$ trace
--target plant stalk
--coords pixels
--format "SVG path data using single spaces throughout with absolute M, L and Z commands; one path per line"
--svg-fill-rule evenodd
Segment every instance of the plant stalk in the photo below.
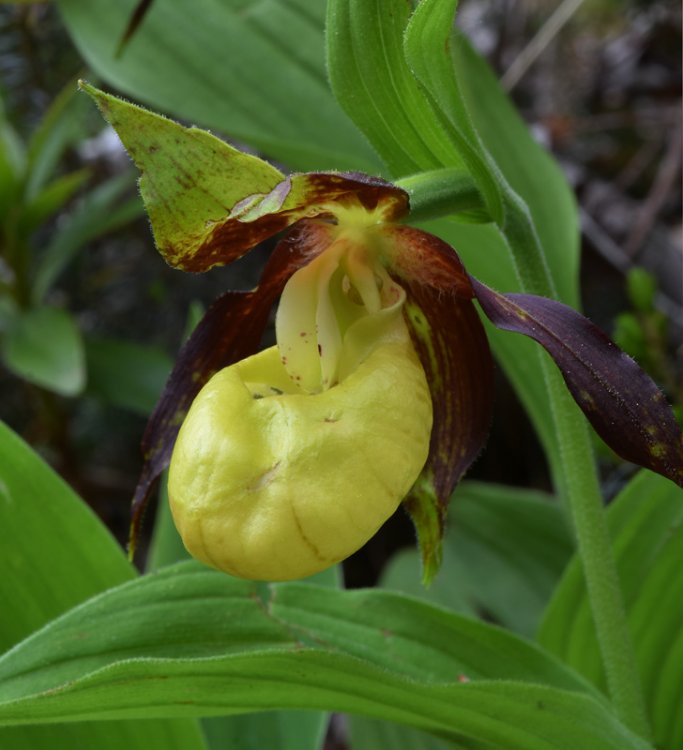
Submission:
M 626 726 L 648 740 L 651 735 L 635 654 L 628 626 L 619 579 L 601 495 L 590 437 L 584 417 L 566 389 L 560 373 L 539 349 L 560 451 L 561 489 L 573 520 L 579 555 L 585 576 L 587 591 L 607 680 L 608 691 L 617 715 Z M 506 223 L 500 230 L 509 247 L 524 292 L 551 297 L 557 296 L 535 229 L 526 205 L 506 185 L 505 194 Z
M 461 169 L 445 168 L 400 178 L 395 184 L 405 190 L 410 195 L 410 210 L 409 221 L 418 222 L 464 212 L 478 211 L 484 220 L 488 218 L 485 211 L 485 205 L 479 190 L 469 174 Z
M 560 373 L 548 357 L 538 348 L 560 450 L 559 475 L 554 477 L 572 519 L 609 692 L 616 714 L 627 727 L 647 739 L 651 736 L 643 695 L 602 500 L 590 437 L 584 417 L 568 392 Z M 557 299 L 557 293 L 527 205 L 499 175 L 504 211 L 499 230 L 511 253 L 523 292 Z M 399 183 L 410 192 L 411 206 L 417 210 L 418 218 L 411 212 L 411 220 L 480 207 L 484 204 L 476 185 L 456 170 L 444 169 L 405 179 Z

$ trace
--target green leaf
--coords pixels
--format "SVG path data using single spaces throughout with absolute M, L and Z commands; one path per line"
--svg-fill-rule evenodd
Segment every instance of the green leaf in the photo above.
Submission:
M 475 127 L 485 146 L 512 189 L 518 193 L 528 206 L 561 301 L 578 308 L 579 227 L 575 198 L 557 163 L 532 137 L 528 128 L 498 83 L 491 69 L 464 37 L 458 36 L 453 47 L 455 67 L 461 91 Z M 499 287 L 499 291 L 513 291 L 514 275 L 510 273 L 507 285 Z
M 114 405 L 127 409 L 143 416 L 148 416 L 156 403 L 170 372 L 172 364 L 170 357 L 159 349 L 130 342 L 108 339 L 87 338 L 85 344 L 85 348 L 88 376 L 88 392 Z
M 403 55 L 403 35 L 411 10 L 410 4 L 402 0 L 391 0 L 380 4 L 363 0 L 329 0 L 327 21 L 327 52 L 330 83 L 337 99 L 346 112 L 370 141 L 395 177 L 444 166 L 457 167 L 462 165 L 462 159 L 449 140 L 437 114 L 423 94 Z
M 457 0 L 423 0 L 417 7 L 405 31 L 404 50 L 407 62 L 423 86 L 427 97 L 431 99 L 434 109 L 446 124 L 446 130 L 459 151 L 486 201 L 491 216 L 498 222 L 502 222 L 503 214 L 501 187 L 498 183 L 498 178 L 473 126 L 466 108 L 455 73 L 452 60 L 451 35 Z
M 432 116 L 438 118 L 441 110 L 469 141 L 476 145 L 475 131 L 511 186 L 527 201 L 561 297 L 571 304 L 577 302 L 578 237 L 576 211 L 572 195 L 556 164 L 533 139 L 484 62 L 462 39 L 452 45 L 458 85 L 453 85 L 453 72 L 444 61 L 450 62 L 443 52 L 449 30 L 453 3 L 421 3 L 407 31 L 406 50 L 410 61 L 433 100 Z M 382 137 L 371 134 L 382 124 L 368 100 L 381 100 L 379 91 L 390 92 L 394 69 L 371 52 L 366 53 L 376 63 L 371 71 L 363 69 L 363 82 L 370 80 L 373 87 L 367 92 L 360 84 L 360 75 L 354 67 L 356 58 L 352 54 L 354 39 L 369 33 L 353 20 L 371 12 L 372 3 L 355 2 L 350 5 L 340 0 L 330 5 L 337 31 L 341 28 L 345 35 L 329 35 L 330 63 L 333 88 L 358 125 L 365 131 L 381 153 L 378 144 Z M 559 454 L 550 407 L 547 401 L 539 356 L 533 345 L 494 333 L 491 337 L 493 349 L 531 416 L 554 474 L 558 476 Z M 519 282 L 506 243 L 492 226 L 470 226 L 442 220 L 425 226 L 457 248 L 469 271 L 497 289 L 505 291 L 519 291 Z M 370 25 L 370 29 L 393 29 L 396 20 L 383 20 Z M 403 138 L 403 145 L 414 160 L 419 157 L 411 138 Z M 376 31 L 371 45 L 367 39 L 363 49 L 383 49 Z M 406 3 L 394 14 L 404 23 L 407 17 Z M 481 190 L 483 176 L 468 162 L 472 176 L 478 175 Z M 411 166 L 403 162 L 394 166 L 394 172 Z M 335 86 L 335 68 L 340 79 Z
M 105 588 L 131 579 L 135 575 L 117 544 L 94 514 L 44 462 L 6 426 L 0 422 L 0 566 L 5 573 L 0 579 L 1 611 L 13 611 L 13 616 L 0 618 L 0 648 L 4 650 L 64 611 Z
M 241 0 L 197 3 L 193 0 L 167 0 L 156 2 L 119 59 L 115 58 L 116 48 L 137 0 L 112 3 L 107 0 L 58 0 L 57 5 L 67 28 L 88 64 L 109 84 L 156 109 L 218 131 L 296 169 L 350 169 L 376 173 L 379 164 L 368 145 L 340 109 L 328 89 L 324 63 L 323 35 L 325 4 L 308 0 L 262 0 L 258 3 Z
M 308 584 L 261 584 L 235 580 L 194 563 L 182 563 L 97 596 L 56 621 L 0 659 L 0 721 L 8 723 L 143 716 L 200 716 L 251 711 L 273 707 L 344 710 L 400 721 L 451 738 L 508 750 L 645 748 L 574 675 L 535 647 L 505 632 L 401 596 L 371 591 L 339 592 Z
M 406 59 L 412 70 L 426 90 L 433 98 L 452 124 L 460 130 L 473 146 L 477 147 L 477 137 L 464 104 L 455 73 L 452 59 L 451 32 L 459 0 L 422 0 L 417 6 L 405 31 L 404 48 Z
M 574 197 L 557 164 L 534 139 L 486 63 L 462 35 L 452 33 L 452 20 L 458 0 L 423 0 L 416 10 L 406 31 L 405 46 L 407 59 L 418 77 L 461 136 L 472 144 L 482 158 L 482 171 L 468 164 L 482 191 L 486 195 L 493 215 L 499 217 L 491 187 L 484 179 L 496 178 L 489 165 L 493 162 L 507 184 L 498 185 L 498 190 L 513 188 L 528 205 L 551 271 L 563 300 L 576 306 L 578 299 L 578 220 Z
M 444 542 L 443 567 L 428 590 L 419 585 L 417 551 L 411 550 L 402 552 L 390 562 L 381 582 L 384 587 L 409 593 L 464 613 L 484 615 L 524 635 L 533 636 L 541 616 L 572 552 L 572 544 L 558 505 L 543 493 L 469 481 L 462 483 L 457 489 L 449 506 L 449 521 Z
M 683 492 L 668 480 L 643 470 L 626 487 L 610 507 L 608 516 L 626 609 L 657 748 L 678 748 L 683 744 L 683 721 L 679 710 L 683 700 L 683 654 L 682 650 L 683 610 L 680 605 L 683 595 Z M 605 680 L 583 576 L 576 558 L 568 568 L 546 613 L 538 637 L 540 642 L 604 690 Z
M 458 617 L 447 612 L 392 593 L 368 591 L 342 592 L 308 584 L 261 584 L 235 579 L 191 561 L 171 566 L 95 598 L 59 620 L 3 659 L 2 699 L 42 689 L 50 683 L 75 678 L 133 656 L 174 660 L 201 659 L 256 652 L 299 653 L 333 648 L 341 654 L 370 661 L 377 666 L 413 679 L 449 683 L 462 673 L 474 680 L 496 675 L 502 679 L 541 680 L 565 689 L 584 691 L 587 686 L 532 645 L 496 628 Z M 72 635 L 80 628 L 83 638 L 73 642 Z M 155 638 L 146 637 L 154 630 Z
M 130 580 L 134 575 L 119 546 L 92 512 L 55 473 L 4 425 L 0 422 L 0 568 L 4 571 L 0 581 L 0 611 L 12 615 L 0 617 L 0 651 L 4 651 L 63 612 L 105 588 Z M 184 721 L 150 722 L 124 722 L 74 723 L 60 726 L 0 728 L 0 745 L 11 750 L 72 750 L 77 747 L 107 750 L 202 750 L 201 739 L 192 724 Z
M 50 307 L 38 307 L 17 316 L 2 342 L 2 357 L 5 364 L 13 373 L 35 384 L 66 396 L 72 396 L 81 392 L 85 383 L 85 373 L 83 344 L 80 332 L 73 318 L 67 311 Z

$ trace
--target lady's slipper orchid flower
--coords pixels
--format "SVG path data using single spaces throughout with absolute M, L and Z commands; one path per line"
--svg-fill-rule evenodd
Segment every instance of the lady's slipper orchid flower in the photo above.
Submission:
M 281 580 L 306 576 L 344 559 L 366 542 L 403 501 L 417 527 L 427 579 L 436 571 L 447 502 L 456 483 L 483 448 L 492 409 L 492 362 L 484 330 L 472 301 L 476 299 L 495 326 L 532 337 L 545 347 L 562 371 L 569 390 L 603 439 L 620 455 L 683 484 L 683 437 L 662 394 L 640 369 L 585 318 L 559 302 L 528 295 L 499 294 L 469 276 L 453 250 L 436 236 L 397 223 L 409 213 L 408 194 L 383 180 L 357 174 L 315 173 L 286 176 L 267 163 L 238 151 L 201 130 L 186 128 L 86 86 L 143 173 L 140 186 L 161 255 L 174 267 L 198 273 L 235 260 L 263 240 L 289 228 L 267 263 L 255 291 L 226 293 L 213 304 L 182 351 L 143 438 L 145 464 L 135 498 L 134 531 L 153 482 L 170 461 L 169 496 L 175 521 L 189 552 L 210 565 L 245 578 Z M 257 353 L 271 308 L 279 297 L 275 346 Z

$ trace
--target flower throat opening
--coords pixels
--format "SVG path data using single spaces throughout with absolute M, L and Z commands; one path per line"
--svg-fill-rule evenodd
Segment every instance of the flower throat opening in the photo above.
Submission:
M 339 383 L 351 372 L 380 344 L 397 333 L 403 327 L 402 308 L 406 296 L 404 291 L 389 275 L 379 260 L 377 242 L 371 227 L 355 224 L 330 226 L 325 233 L 331 235 L 331 243 L 321 254 L 292 276 L 283 291 L 276 318 L 276 337 L 282 363 L 296 390 L 307 393 L 319 393 Z

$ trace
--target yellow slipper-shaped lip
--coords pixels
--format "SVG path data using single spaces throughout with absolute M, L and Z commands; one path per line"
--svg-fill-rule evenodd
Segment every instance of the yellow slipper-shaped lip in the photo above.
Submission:
M 190 554 L 209 565 L 245 579 L 286 580 L 305 577 L 341 561 L 362 546 L 396 509 L 417 478 L 427 458 L 432 421 L 432 405 L 425 376 L 402 320 L 392 336 L 378 346 L 344 381 L 319 394 L 296 393 L 275 346 L 216 373 L 195 399 L 179 434 L 170 466 L 169 495 L 174 521 Z

